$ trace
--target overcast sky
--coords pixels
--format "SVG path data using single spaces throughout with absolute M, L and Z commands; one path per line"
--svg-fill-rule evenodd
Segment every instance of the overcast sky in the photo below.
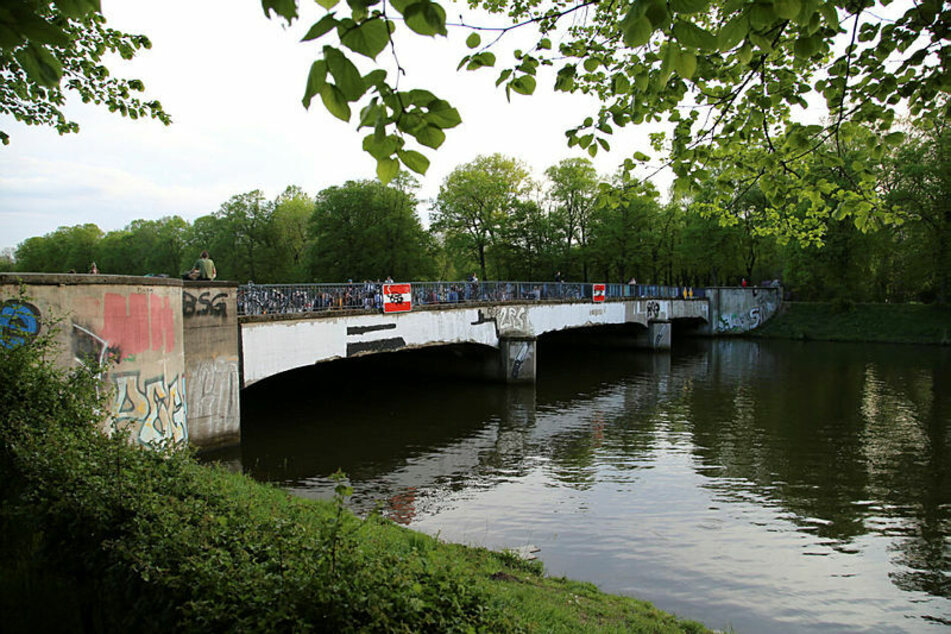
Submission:
M 375 178 L 375 161 L 360 149 L 363 133 L 329 115 L 316 97 L 309 112 L 300 103 L 309 68 L 322 44 L 299 42 L 309 25 L 324 13 L 315 3 L 302 2 L 308 13 L 290 29 L 264 17 L 259 0 L 170 0 L 162 2 L 139 0 L 103 0 L 103 10 L 112 28 L 148 35 L 154 46 L 129 62 L 109 62 L 118 75 L 143 79 L 149 98 L 159 98 L 174 121 L 168 128 L 153 120 L 133 121 L 92 106 L 71 102 L 66 112 L 81 125 L 80 133 L 60 136 L 53 129 L 24 126 L 7 117 L 0 118 L 0 128 L 11 135 L 11 144 L 0 148 L 0 248 L 14 247 L 26 238 L 71 225 L 93 222 L 105 231 L 122 228 L 134 219 L 178 215 L 188 220 L 216 211 L 230 196 L 260 188 L 269 199 L 293 183 L 311 194 L 351 179 Z M 564 131 L 595 110 L 586 98 L 552 94 L 550 77 L 540 79 L 536 96 L 505 99 L 504 91 L 494 87 L 497 71 L 455 72 L 469 30 L 450 28 L 450 38 L 411 38 L 399 43 L 398 56 L 407 73 L 400 88 L 423 87 L 450 101 L 462 113 L 463 125 L 448 131 L 447 142 L 436 152 L 426 151 L 432 162 L 418 195 L 431 199 L 450 170 L 480 155 L 497 152 L 523 159 L 540 179 L 545 168 L 564 158 L 587 155 L 566 146 Z M 606 175 L 635 150 L 647 151 L 646 130 L 630 131 L 613 139 L 613 153 L 599 155 L 594 163 Z M 446 4 L 450 22 L 456 21 L 463 5 Z M 377 60 L 389 61 L 387 50 Z M 668 183 L 657 182 L 663 192 Z

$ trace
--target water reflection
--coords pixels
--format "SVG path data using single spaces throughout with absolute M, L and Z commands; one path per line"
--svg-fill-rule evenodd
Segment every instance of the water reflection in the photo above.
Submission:
M 377 367 L 371 361 L 318 368 L 249 390 L 243 402 L 243 441 L 240 460 L 247 472 L 304 496 L 329 497 L 328 475 L 340 467 L 351 476 L 357 509 L 369 509 L 379 500 L 393 519 L 449 539 L 494 547 L 536 543 L 550 572 L 592 580 L 606 590 L 634 594 L 684 616 L 740 631 L 862 630 L 919 631 L 951 624 L 951 493 L 948 426 L 951 422 L 951 354 L 948 349 L 836 344 L 696 340 L 670 354 L 540 347 L 538 386 L 523 388 L 435 380 Z

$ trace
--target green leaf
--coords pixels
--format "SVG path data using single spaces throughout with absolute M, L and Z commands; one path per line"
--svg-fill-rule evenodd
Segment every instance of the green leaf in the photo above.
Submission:
M 433 102 L 429 105 L 426 117 L 427 123 L 443 129 L 447 129 L 459 125 L 462 121 L 458 111 L 447 102 L 443 100 L 438 100 Z
M 476 70 L 483 67 L 491 67 L 495 65 L 496 57 L 493 52 L 486 51 L 472 55 L 466 67 L 466 70 Z
M 621 24 L 624 43 L 629 47 L 634 48 L 646 44 L 649 40 L 654 28 L 650 21 L 645 16 L 627 21 L 627 17 Z
M 317 4 L 326 9 L 329 10 L 336 6 L 339 2 L 339 0 L 316 0 Z
M 552 45 L 550 38 L 542 38 L 537 44 L 536 48 L 540 50 L 550 50 Z
M 327 65 L 325 60 L 317 60 L 312 65 L 309 73 L 304 96 L 302 100 L 304 107 L 309 109 L 310 104 L 313 96 L 319 93 L 326 83 L 327 69 Z
M 905 138 L 905 134 L 900 131 L 896 131 L 890 133 L 885 136 L 885 142 L 890 145 L 896 146 L 903 142 Z
M 296 0 L 260 0 L 266 17 L 270 18 L 271 11 L 284 18 L 289 24 L 298 17 L 297 10 L 297 4 Z M 317 0 L 321 5 L 328 9 L 332 8 L 333 5 L 336 4 L 336 0 L 330 6 L 326 6 L 321 0 Z
M 772 5 L 760 2 L 756 2 L 750 11 L 750 23 L 754 30 L 762 30 L 772 25 L 775 20 L 776 16 Z
M 616 73 L 612 79 L 612 92 L 616 95 L 621 95 L 630 93 L 631 89 L 631 84 L 627 77 L 621 73 Z
M 374 133 L 364 137 L 362 148 L 377 160 L 381 160 L 394 154 L 400 147 L 400 140 L 397 136 L 389 135 L 379 140 Z
M 347 31 L 341 38 L 341 44 L 353 51 L 372 59 L 385 49 L 389 41 L 389 29 L 385 20 L 381 17 L 376 17 L 368 20 L 356 27 Z
M 481 37 L 478 33 L 474 32 L 468 36 L 466 40 L 466 44 L 468 48 L 473 49 L 478 47 L 481 43 Z
M 599 60 L 593 57 L 588 57 L 583 61 L 583 66 L 586 71 L 590 73 L 596 71 L 600 64 Z
M 633 159 L 644 162 L 651 160 L 649 156 L 642 152 L 638 151 L 633 153 Z
M 35 15 L 28 14 L 21 16 L 17 16 L 14 26 L 19 32 L 30 40 L 36 45 L 42 45 L 46 44 L 54 46 L 63 47 L 69 46 L 70 39 L 61 28 Z
M 709 0 L 670 0 L 670 6 L 673 12 L 683 14 L 689 14 L 702 12 L 707 8 Z
M 447 33 L 445 25 L 446 17 L 445 10 L 438 4 L 426 0 L 422 0 L 408 5 L 403 13 L 406 25 L 412 30 L 422 35 L 431 36 L 438 34 L 445 36 Z
M 775 13 L 781 18 L 788 20 L 793 20 L 797 18 L 802 8 L 802 3 L 798 0 L 774 0 L 773 5 Z
M 752 53 L 752 48 L 749 43 L 745 43 L 737 52 L 737 57 L 738 61 L 742 64 L 749 64 L 752 59 L 753 51 Z
M 346 98 L 340 89 L 336 86 L 327 82 L 320 90 L 320 95 L 325 108 L 334 116 L 346 122 L 350 121 L 351 111 Z
M 669 25 L 670 15 L 665 0 L 652 0 L 647 6 L 644 12 L 644 16 L 649 20 L 655 29 L 665 28 Z
M 686 79 L 692 78 L 696 70 L 697 64 L 697 58 L 694 53 L 687 51 L 681 51 L 674 61 L 674 70 L 682 77 Z
M 379 179 L 383 184 L 389 183 L 392 179 L 396 177 L 399 171 L 399 161 L 391 158 L 381 158 L 377 160 L 377 167 L 376 172 Z
M 385 82 L 387 72 L 382 69 L 375 69 L 363 77 L 363 82 L 366 87 L 377 86 Z
M 835 2 L 832 0 L 828 0 L 819 5 L 819 10 L 829 27 L 838 28 L 839 22 L 837 10 Z
M 437 127 L 430 125 L 425 125 L 417 130 L 413 135 L 420 144 L 437 150 L 443 143 L 446 137 L 445 133 Z
M 730 50 L 744 40 L 749 30 L 749 22 L 745 12 L 735 16 L 722 27 L 718 35 L 719 50 L 723 52 Z
M 673 32 L 679 43 L 694 48 L 702 50 L 718 50 L 718 40 L 714 35 L 702 28 L 691 22 L 679 20 L 673 25 Z
M 804 58 L 809 58 L 819 51 L 821 46 L 821 40 L 817 37 L 799 37 L 794 44 L 794 52 L 797 57 Z
M 337 26 L 338 22 L 332 13 L 326 15 L 320 20 L 312 25 L 301 41 L 310 41 L 318 38 L 325 34 Z
M 529 75 L 521 75 L 509 84 L 514 91 L 523 95 L 532 95 L 536 87 L 536 82 L 535 78 Z
M 356 101 L 367 91 L 363 79 L 355 65 L 338 49 L 326 45 L 323 49 L 328 68 L 336 83 L 337 87 L 347 101 Z
M 62 76 L 62 67 L 59 61 L 44 47 L 31 44 L 15 52 L 14 56 L 28 76 L 30 80 L 44 86 L 53 87 L 58 85 Z
M 437 100 L 437 98 L 431 91 L 420 89 L 414 89 L 402 94 L 405 94 L 408 99 L 410 104 L 424 107 Z
M 71 18 L 81 18 L 91 12 L 101 10 L 99 1 L 93 2 L 86 0 L 57 0 L 55 4 L 60 13 Z
M 425 156 L 418 152 L 411 150 L 399 150 L 397 154 L 404 165 L 415 172 L 421 174 L 425 174 L 428 169 L 430 162 Z

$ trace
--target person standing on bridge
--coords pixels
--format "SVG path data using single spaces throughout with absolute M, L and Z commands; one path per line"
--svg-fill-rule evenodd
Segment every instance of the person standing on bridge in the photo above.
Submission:
M 191 279 L 205 280 L 207 281 L 214 280 L 217 274 L 214 262 L 210 258 L 207 250 L 203 250 L 188 276 Z

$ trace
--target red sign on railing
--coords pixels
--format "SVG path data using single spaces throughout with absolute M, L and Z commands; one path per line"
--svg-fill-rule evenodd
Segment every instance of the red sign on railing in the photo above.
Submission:
M 384 313 L 390 313 L 410 311 L 412 307 L 411 292 L 411 284 L 407 283 L 403 284 L 383 284 L 383 309 Z
M 592 291 L 592 298 L 594 302 L 603 302 L 605 299 L 605 284 L 599 284 L 595 283 L 597 284 L 593 284 Z

